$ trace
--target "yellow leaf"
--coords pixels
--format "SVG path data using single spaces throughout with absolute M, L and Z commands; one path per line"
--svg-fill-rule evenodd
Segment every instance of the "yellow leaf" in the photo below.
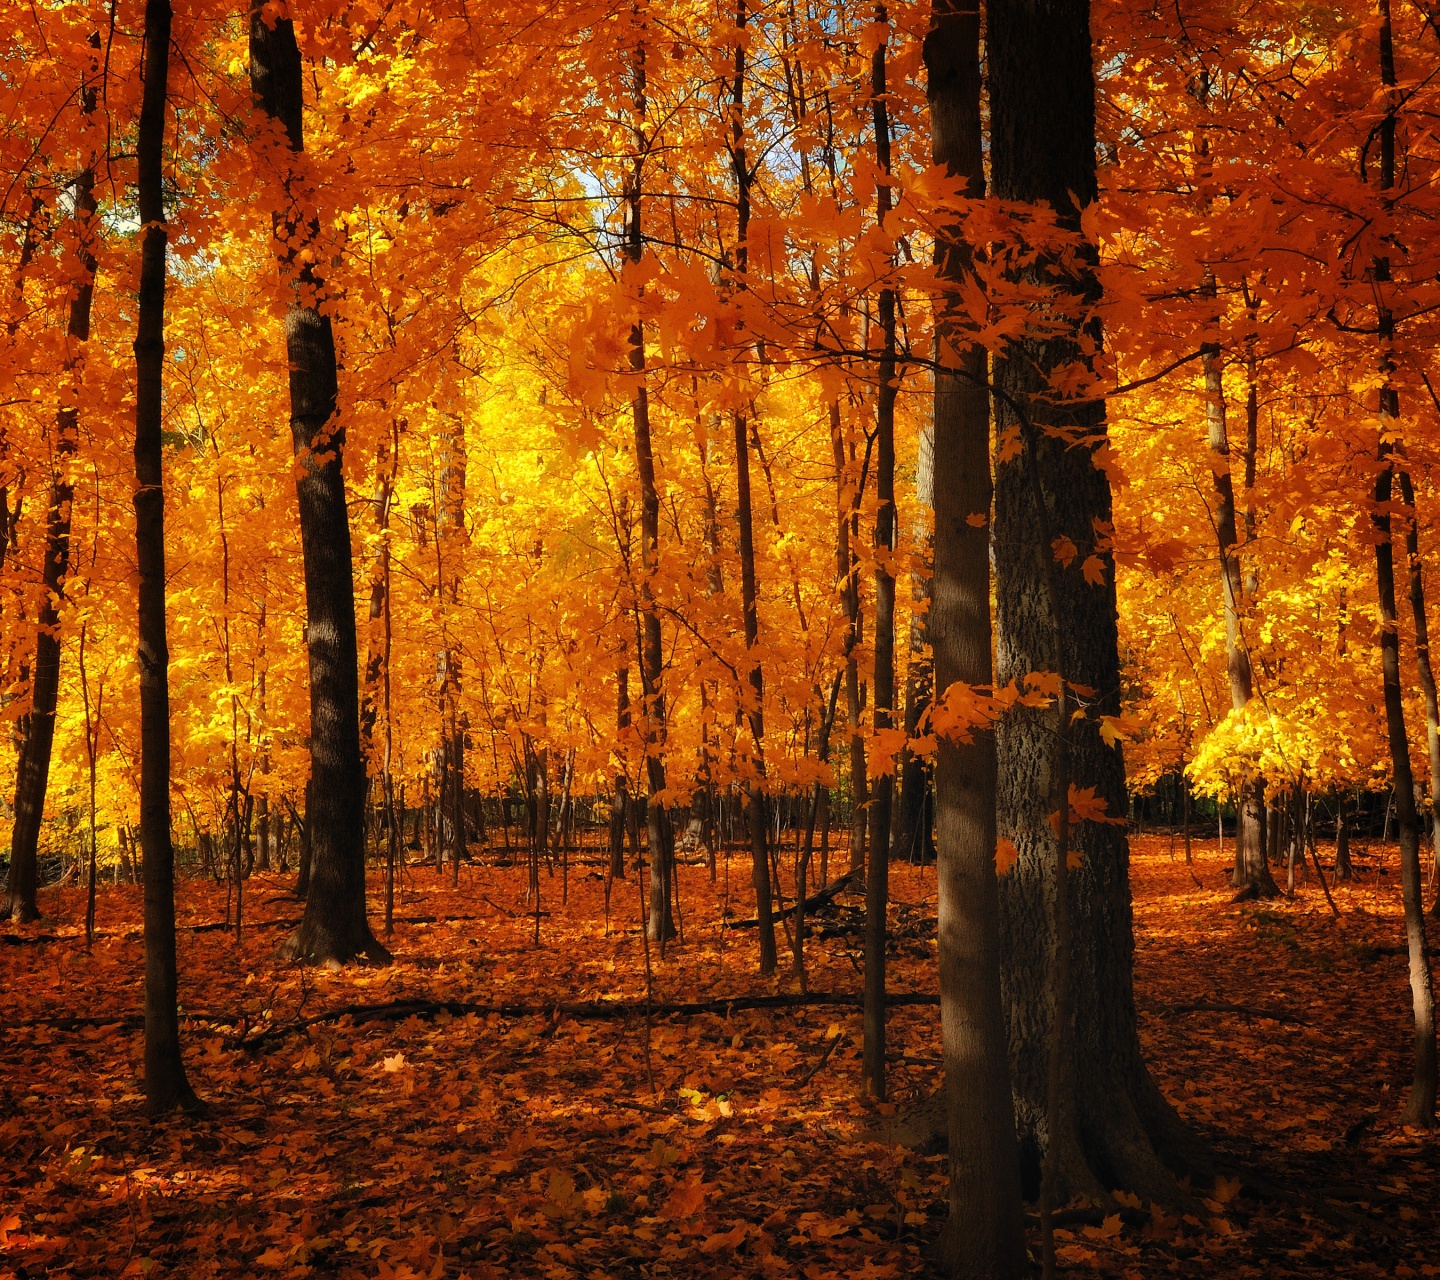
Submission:
M 397 1054 L 392 1057 L 384 1058 L 381 1064 L 385 1073 L 397 1073 L 405 1069 L 407 1064 L 403 1052 Z
M 1107 716 L 1099 717 L 1100 725 L 1100 735 L 1107 746 L 1115 746 L 1120 742 L 1129 740 L 1128 735 L 1124 731 L 1119 717 Z

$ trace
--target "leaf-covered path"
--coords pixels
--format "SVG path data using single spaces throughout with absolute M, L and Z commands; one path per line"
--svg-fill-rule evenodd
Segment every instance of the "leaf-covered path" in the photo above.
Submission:
M 95 954 L 83 952 L 79 891 L 44 891 L 45 918 L 0 946 L 6 1030 L 0 1049 L 0 1276 L 678 1277 L 927 1275 L 926 1249 L 944 1215 L 945 1159 L 868 1140 L 885 1117 L 933 1091 L 940 1067 L 933 1006 L 892 1012 L 896 1103 L 882 1108 L 858 1100 L 859 1011 L 839 1004 L 653 1017 L 566 1017 L 554 1004 L 621 1000 L 643 1011 L 645 985 L 635 880 L 614 884 L 607 929 L 603 880 L 588 864 L 571 868 L 567 903 L 559 877 L 543 878 L 539 949 L 523 901 L 523 869 L 467 868 L 457 891 L 412 867 L 391 969 L 319 974 L 275 966 L 269 955 L 295 909 L 278 880 L 249 883 L 246 938 L 186 927 L 224 919 L 224 890 L 190 881 L 181 886 L 180 969 L 191 1075 L 210 1108 L 206 1118 L 145 1122 L 138 1088 L 140 951 L 137 890 L 105 890 Z M 1394 852 L 1359 849 L 1360 881 L 1336 888 L 1338 928 L 1312 878 L 1294 901 L 1234 906 L 1215 843 L 1197 843 L 1194 876 L 1163 836 L 1135 840 L 1137 994 L 1147 1055 L 1162 1087 L 1183 1113 L 1257 1177 L 1196 1189 L 1204 1209 L 1186 1218 L 1138 1204 L 1113 1215 L 1071 1213 L 1060 1257 L 1079 1274 L 1116 1275 L 1436 1275 L 1437 1142 L 1396 1128 L 1411 1039 Z M 718 928 L 724 897 L 698 865 L 682 868 L 683 943 L 652 959 L 656 1005 L 799 990 L 756 983 L 750 931 Z M 933 872 L 897 865 L 892 874 L 893 990 L 934 992 Z M 807 944 L 811 992 L 858 991 L 858 899 L 842 899 Z M 335 1008 L 425 1001 L 426 1016 L 323 1020 L 285 1034 L 262 1035 Z M 551 1009 L 517 1018 L 427 1011 L 443 1002 Z M 746 899 L 738 861 L 729 869 L 737 917 Z M 72 1014 L 89 1024 L 44 1023 Z

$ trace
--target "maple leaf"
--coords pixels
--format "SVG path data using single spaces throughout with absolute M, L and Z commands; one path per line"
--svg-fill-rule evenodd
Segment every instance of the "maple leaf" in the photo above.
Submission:
M 693 1217 L 700 1212 L 709 1188 L 697 1177 L 679 1185 L 672 1191 L 662 1211 L 662 1216 L 673 1219 L 681 1219 Z
M 1102 740 L 1109 746 L 1117 746 L 1120 742 L 1130 740 L 1129 725 L 1123 717 L 1102 715 L 1099 719 L 1099 730 Z
M 1078 549 L 1075 543 L 1067 536 L 1062 534 L 1053 539 L 1051 546 L 1055 561 L 1067 568 L 1078 555 Z
M 1089 555 L 1082 563 L 1082 574 L 1087 583 L 1097 586 L 1103 586 L 1106 581 L 1106 572 L 1104 562 L 1096 555 Z
M 737 1249 L 749 1235 L 749 1225 L 741 1221 L 727 1231 L 716 1233 L 706 1237 L 701 1243 L 701 1250 L 705 1253 L 714 1253 L 722 1250 L 729 1251 Z
M 997 876 L 1003 876 L 1009 873 L 1019 859 L 1019 851 L 1012 841 L 1002 836 L 997 839 L 995 855 L 994 859 Z
M 391 1057 L 387 1057 L 382 1060 L 382 1068 L 385 1073 L 397 1073 L 406 1069 L 407 1063 L 404 1055 L 401 1051 Z

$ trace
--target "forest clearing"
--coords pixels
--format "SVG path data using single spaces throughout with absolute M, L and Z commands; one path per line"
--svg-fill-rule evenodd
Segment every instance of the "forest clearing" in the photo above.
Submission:
M 1440 905 L 1440 697 L 1428 630 L 1440 523 L 1440 12 L 1413 0 L 245 0 L 0 0 L 0 1055 L 0 1280 L 71 1276 L 927 1275 L 953 1280 L 1225 1274 L 1440 1275 L 1434 1244 L 1439 1066 L 1432 957 Z
M 926 1259 L 945 1214 L 945 1156 L 897 1145 L 881 1129 L 939 1088 L 939 1039 L 934 1005 L 891 1013 L 892 1102 L 860 1097 L 859 1010 L 832 1006 L 653 1018 L 646 1066 L 645 977 L 635 882 L 615 883 L 607 931 L 602 873 L 576 866 L 565 905 L 550 877 L 538 949 L 513 870 L 467 866 L 456 889 L 426 866 L 413 869 L 403 913 L 432 919 L 396 927 L 393 969 L 328 973 L 272 964 L 273 920 L 293 916 L 295 901 L 278 878 L 255 876 L 254 934 L 188 930 L 223 918 L 223 888 L 191 881 L 179 909 L 181 1004 L 194 1075 L 211 1108 L 204 1121 L 145 1124 L 139 1091 L 137 891 L 110 892 L 94 953 L 83 951 L 83 893 L 57 890 L 46 914 L 54 942 L 0 948 L 6 986 L 24 1031 L 1 1050 L 6 1108 L 25 1108 L 0 1126 L 7 1264 L 16 1275 L 403 1276 L 898 1276 L 933 1274 Z M 1434 1143 L 1395 1124 L 1394 1098 L 1406 1085 L 1401 916 L 1393 847 L 1357 846 L 1357 878 L 1335 888 L 1338 923 L 1314 883 L 1278 905 L 1234 904 L 1213 839 L 1195 842 L 1194 877 L 1162 834 L 1134 839 L 1138 1004 L 1145 1053 L 1181 1114 L 1281 1191 L 1226 1178 L 1188 1218 L 1148 1204 L 1074 1217 L 1061 1228 L 1060 1258 L 1079 1275 L 1434 1276 L 1440 1163 Z M 682 895 L 687 938 L 654 973 L 653 1004 L 760 994 L 744 930 L 719 928 L 724 901 L 701 866 L 684 867 Z M 895 991 L 934 992 L 934 868 L 898 866 L 892 872 Z M 853 991 L 860 938 L 850 933 L 810 943 L 810 991 Z M 379 1013 L 293 1026 L 333 1010 L 408 1002 L 534 1006 L 526 1016 Z M 564 1017 L 565 1003 L 623 1001 L 624 1018 Z

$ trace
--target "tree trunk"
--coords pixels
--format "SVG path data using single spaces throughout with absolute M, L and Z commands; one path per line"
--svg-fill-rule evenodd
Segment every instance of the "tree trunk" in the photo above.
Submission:
M 763 669 L 756 659 L 746 672 L 753 702 L 747 716 L 753 739 L 752 767 L 756 775 L 748 780 L 746 809 L 752 856 L 752 885 L 756 893 L 760 975 L 773 974 L 778 961 L 772 906 L 767 806 L 764 786 Z M 737 410 L 734 414 L 734 439 L 736 456 L 738 551 L 741 565 L 743 618 L 747 655 L 758 642 L 757 581 L 754 550 L 747 414 Z M 735 44 L 729 152 L 736 186 L 737 208 L 735 278 L 738 289 L 744 290 L 748 263 L 748 233 L 752 177 L 747 158 L 745 123 L 746 41 L 743 37 Z M 736 31 L 743 32 L 748 20 L 747 0 L 739 0 L 736 17 Z
M 927 652 L 929 645 L 927 629 L 933 567 L 933 538 L 923 516 L 913 522 L 917 561 L 911 568 L 912 621 L 905 691 L 905 725 L 907 742 L 917 736 L 921 721 L 933 700 L 933 660 Z M 930 863 L 934 858 L 934 846 L 927 801 L 931 790 L 931 776 L 924 759 L 906 748 L 902 760 L 898 827 L 891 851 L 918 863 Z M 919 510 L 933 508 L 933 431 L 922 431 L 919 444 L 916 493 Z
M 1425 703 L 1429 772 L 1429 789 L 1431 813 L 1431 857 L 1434 865 L 1440 868 L 1440 704 L 1430 654 L 1424 584 L 1424 575 L 1419 546 L 1418 514 L 1415 508 L 1413 488 L 1408 472 L 1400 471 L 1399 480 L 1403 501 L 1408 510 L 1406 543 L 1411 607 L 1415 629 L 1417 670 Z M 1438 891 L 1430 913 L 1440 916 L 1440 893 Z
M 671 854 L 668 811 L 655 799 L 666 789 L 666 768 L 662 753 L 666 739 L 662 631 L 651 579 L 658 569 L 659 500 L 652 443 L 648 391 L 645 379 L 646 361 L 644 325 L 638 314 L 629 335 L 630 367 L 636 379 L 632 407 L 637 472 L 641 497 L 641 575 L 636 602 L 641 633 L 638 639 L 642 710 L 645 725 L 647 802 L 646 819 L 651 858 L 647 936 L 660 944 L 661 958 L 674 931 L 670 894 Z M 642 37 L 632 57 L 632 99 L 635 152 L 630 185 L 626 195 L 626 257 L 632 269 L 640 267 L 643 257 L 642 205 L 644 166 L 650 143 L 645 130 L 646 96 L 645 48 Z
M 996 877 L 996 759 L 994 734 L 980 731 L 968 743 L 940 739 L 935 770 L 940 1007 L 950 1161 L 949 1213 L 939 1251 L 948 1274 L 968 1280 L 1011 1280 L 1027 1272 L 1019 1173 L 1000 984 L 999 904 Z M 935 523 L 934 562 L 928 630 L 933 651 L 936 699 L 955 681 L 984 686 L 992 683 L 990 595 L 990 435 L 985 349 L 967 341 L 968 325 L 955 301 L 946 296 L 937 307 L 933 454 Z M 979 64 L 980 14 L 963 0 L 936 0 L 924 48 L 935 162 L 966 181 L 966 195 L 984 196 Z M 971 250 L 954 231 L 937 238 L 937 266 L 941 279 L 962 289 L 971 274 Z M 977 512 L 987 517 L 978 528 L 966 519 Z
M 841 406 L 836 398 L 828 406 L 837 500 L 837 524 L 836 547 L 837 575 L 846 622 L 843 651 L 845 659 L 844 677 L 846 700 L 849 778 L 852 805 L 850 843 L 850 871 L 860 871 L 864 866 L 866 782 L 865 752 L 861 724 L 863 708 L 856 651 L 860 641 L 860 598 L 857 561 L 851 550 L 852 521 L 862 497 L 859 489 L 852 495 L 847 490 L 846 479 L 847 465 Z
M 297 897 L 303 899 L 308 896 L 311 881 L 312 859 L 312 848 L 310 819 L 312 814 L 312 785 L 308 778 L 304 790 L 305 814 L 302 820 L 298 815 L 293 815 L 298 826 L 299 848 L 297 859 L 297 881 L 295 891 Z
M 1002 978 L 1023 1170 L 1033 1188 L 1047 1143 L 1057 1141 L 1055 1204 L 1076 1193 L 1103 1200 L 1116 1187 L 1169 1203 L 1185 1199 L 1173 1171 L 1204 1172 L 1204 1154 L 1155 1087 L 1140 1054 L 1132 980 L 1133 950 L 1127 843 L 1122 826 L 1080 823 L 1070 843 L 1082 862 L 1068 877 L 1072 936 L 1070 1007 L 1056 1012 L 1052 986 L 1054 833 L 1050 821 L 1054 734 L 1049 711 L 1021 710 L 1002 719 L 998 734 L 999 829 L 1017 847 L 1018 861 L 1000 883 Z M 995 522 L 999 683 L 1062 668 L 1074 683 L 1096 691 L 1084 722 L 1070 732 L 1069 768 L 1076 787 L 1093 787 L 1112 815 L 1124 815 L 1126 794 L 1122 754 L 1099 739 L 1094 714 L 1118 715 L 1120 683 L 1113 556 L 1099 535 L 1112 519 L 1109 480 L 1089 452 L 1052 433 L 1059 428 L 1099 445 L 1106 435 L 1103 401 L 1056 402 L 1047 383 L 1051 371 L 1088 364 L 1101 343 L 1098 322 L 1081 323 L 1100 293 L 1091 249 L 1070 278 L 1053 275 L 1043 258 L 1027 274 L 1031 283 L 1058 290 L 1050 321 L 1070 328 L 1015 341 L 995 362 L 999 438 L 1022 432 L 1017 406 L 1035 426 L 1029 441 L 1047 505 L 1050 530 L 1098 558 L 1104 585 L 1086 583 L 1078 562 L 1059 575 L 1065 653 L 1054 653 L 1056 629 L 1045 576 L 1053 547 L 1041 544 L 1025 451 L 997 470 Z M 1065 227 L 1079 231 L 1079 210 L 1096 199 L 1093 77 L 1087 0 L 990 0 L 987 9 L 994 194 L 1001 199 L 1050 203 Z M 1046 1133 L 1047 1071 L 1057 1015 L 1067 1022 L 1063 1129 Z
M 1250 658 L 1240 630 L 1240 602 L 1242 594 L 1242 570 L 1239 556 L 1235 500 L 1220 347 L 1208 342 L 1202 347 L 1201 362 L 1205 381 L 1207 433 L 1216 498 L 1214 521 L 1217 540 L 1226 636 L 1226 663 L 1233 710 L 1243 712 L 1253 694 L 1253 673 Z M 1267 861 L 1263 779 L 1257 776 L 1242 781 L 1233 883 L 1243 898 L 1273 897 L 1279 894 Z M 1212 296 L 1215 290 L 1214 277 L 1207 274 L 1205 288 Z
M 1395 323 L 1384 288 L 1391 280 L 1389 257 L 1378 255 L 1372 259 L 1371 277 L 1377 300 L 1380 371 L 1383 380 L 1379 395 L 1380 426 L 1372 519 L 1376 532 L 1375 554 L 1378 602 L 1380 607 L 1382 678 L 1397 827 L 1414 1025 L 1414 1066 L 1411 1089 L 1402 1122 L 1427 1128 L 1434 1124 L 1437 1093 L 1437 1056 L 1432 978 L 1424 918 L 1419 853 L 1420 833 L 1403 703 L 1390 510 L 1395 472 L 1394 437 L 1399 435 L 1400 400 L 1393 383 Z M 1396 83 L 1389 0 L 1379 0 L 1380 27 L 1379 38 L 1381 80 L 1385 90 L 1386 112 L 1380 126 L 1380 185 L 1382 202 L 1388 210 L 1395 181 Z M 1404 516 L 1414 522 L 1413 507 Z
M 141 115 L 137 139 L 139 218 L 143 229 L 135 350 L 136 366 L 135 504 L 139 606 L 138 618 L 141 730 L 140 806 L 144 880 L 145 1006 L 145 1092 L 148 1112 L 155 1116 L 181 1107 L 192 1111 L 200 1105 L 186 1077 L 179 1041 L 170 792 L 170 738 L 165 597 L 165 543 L 162 439 L 167 231 L 164 214 L 162 180 L 171 18 L 169 0 L 147 0 L 145 15 L 145 67 Z
M 326 291 L 312 254 L 301 254 L 302 246 L 313 245 L 319 231 L 317 216 L 301 208 L 304 197 L 297 158 L 303 151 L 302 64 L 291 20 L 266 13 L 263 3 L 252 0 L 249 33 L 251 83 L 260 109 L 279 129 L 255 144 L 262 160 L 273 167 L 287 208 L 274 216 L 281 271 L 295 292 L 285 319 L 293 443 L 298 462 L 296 483 L 305 574 L 311 715 L 311 786 L 306 818 L 310 844 L 310 880 L 302 924 L 277 950 L 281 957 L 335 966 L 360 959 L 387 964 L 390 954 L 375 938 L 366 917 L 364 844 L 365 770 L 360 748 L 358 662 L 353 593 L 353 568 L 342 465 L 345 430 L 337 422 L 338 392 L 336 355 L 330 316 L 317 308 Z
M 892 729 L 895 691 L 894 654 L 895 579 L 887 563 L 895 542 L 894 459 L 894 421 L 898 382 L 896 363 L 896 291 L 887 285 L 879 291 L 878 308 L 882 345 L 878 368 L 876 424 L 877 504 L 874 533 L 876 597 L 873 682 L 874 722 L 877 732 Z M 885 1006 L 888 873 L 895 762 L 892 756 L 877 778 L 871 810 L 869 862 L 866 875 L 866 906 L 862 1075 L 865 1092 L 882 1100 L 886 1095 L 885 1044 Z M 881 40 L 872 57 L 871 96 L 877 170 L 887 177 L 890 171 L 890 132 L 886 93 L 887 38 Z M 882 231 L 891 208 L 891 187 L 883 179 L 876 187 L 876 224 Z
M 56 416 L 55 457 L 50 493 L 35 649 L 31 680 L 31 707 L 23 718 L 17 760 L 13 825 L 6 896 L 0 903 L 0 918 L 25 923 L 38 919 L 38 839 L 43 817 L 53 745 L 61 661 L 59 603 L 68 570 L 73 489 L 68 470 L 77 448 L 80 386 L 89 334 L 96 262 L 91 240 L 96 207 L 93 166 L 87 164 L 73 183 L 74 217 L 80 273 L 69 309 L 67 338 L 60 389 L 61 404 Z M 96 89 L 88 84 L 82 89 L 83 109 L 87 118 L 95 109 Z
M 609 843 L 610 875 L 612 879 L 625 879 L 624 849 L 629 800 L 628 780 L 623 772 L 617 772 L 614 777 L 614 796 L 609 824 Z M 628 690 L 628 668 L 621 667 L 617 672 L 617 735 L 622 741 L 630 723 L 630 710 Z

